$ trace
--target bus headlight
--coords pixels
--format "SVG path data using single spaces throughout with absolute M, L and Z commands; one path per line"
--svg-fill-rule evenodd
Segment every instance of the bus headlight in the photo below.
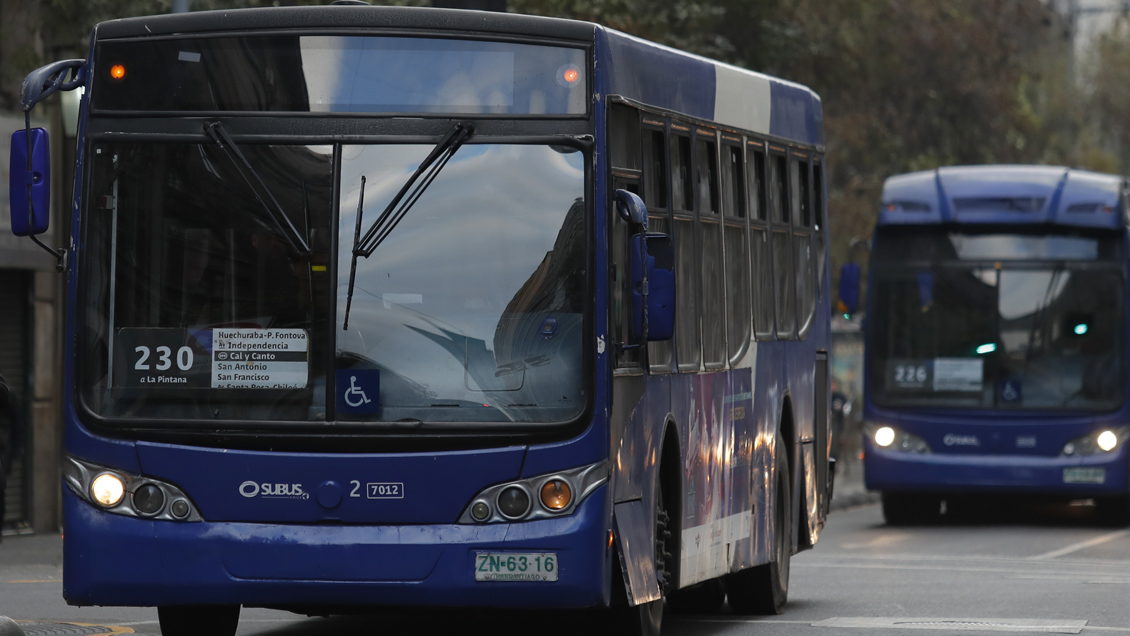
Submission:
M 1130 439 L 1130 427 L 1121 427 L 1116 429 L 1101 429 L 1090 434 L 1073 439 L 1065 444 L 1061 452 L 1061 456 L 1072 457 L 1082 457 L 1113 452 L 1128 439 Z
M 876 445 L 882 449 L 908 453 L 923 454 L 931 453 L 931 449 L 925 440 L 918 436 L 887 425 L 868 425 L 865 429 L 867 435 Z
M 125 492 L 125 488 L 121 479 L 110 473 L 104 473 L 97 476 L 92 482 L 90 488 L 90 495 L 94 502 L 105 508 L 109 508 L 114 506 L 121 502 Z
M 484 489 L 475 495 L 458 520 L 459 524 L 470 524 L 503 523 L 551 518 L 571 514 L 580 503 L 599 487 L 607 482 L 609 469 L 607 461 L 568 470 L 544 474 L 524 479 L 501 483 Z M 539 505 L 534 504 L 531 494 L 536 494 Z
M 185 493 L 176 486 L 163 480 L 130 473 L 67 456 L 63 460 L 63 475 L 65 483 L 77 496 L 109 513 L 148 519 L 172 521 L 204 521 L 202 517 Z

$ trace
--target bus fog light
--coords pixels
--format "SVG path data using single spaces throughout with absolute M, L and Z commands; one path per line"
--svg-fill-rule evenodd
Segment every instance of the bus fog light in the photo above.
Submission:
M 174 518 L 181 519 L 187 517 L 191 510 L 189 505 L 184 499 L 178 499 L 174 501 L 170 507 L 170 512 Z
M 882 447 L 889 447 L 895 440 L 896 434 L 893 428 L 884 425 L 875 431 L 874 438 L 876 444 Z
M 1108 452 L 1114 449 L 1118 443 L 1118 437 L 1113 431 L 1107 430 L 1099 434 L 1097 438 L 1097 445 L 1104 451 Z
M 154 484 L 146 484 L 137 488 L 133 495 L 133 505 L 139 512 L 145 515 L 152 515 L 157 513 L 163 508 L 165 501 L 165 496 L 162 490 Z
M 124 485 L 121 479 L 115 475 L 108 473 L 103 473 L 94 479 L 90 488 L 90 493 L 93 500 L 100 505 L 108 508 L 117 505 L 123 498 L 125 491 Z
M 500 511 L 504 516 L 510 519 L 516 519 L 524 516 L 529 509 L 530 505 L 530 499 L 526 491 L 521 488 L 515 486 L 511 486 L 502 491 L 498 497 L 497 504 Z
M 540 494 L 542 505 L 549 510 L 555 511 L 559 511 L 568 507 L 572 498 L 572 491 L 568 483 L 561 479 L 551 479 L 542 486 Z
M 478 521 L 485 521 L 490 515 L 490 508 L 487 503 L 480 501 L 474 504 L 471 509 L 471 514 L 474 519 Z

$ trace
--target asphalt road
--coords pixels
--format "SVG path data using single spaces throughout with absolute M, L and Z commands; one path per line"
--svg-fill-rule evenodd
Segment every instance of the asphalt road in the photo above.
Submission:
M 665 636 L 889 634 L 1034 633 L 1130 634 L 1130 530 L 1101 526 L 1088 506 L 1006 506 L 998 502 L 976 513 L 928 526 L 887 527 L 877 504 L 840 509 L 832 515 L 816 549 L 794 557 L 789 604 L 783 615 L 748 619 L 725 610 L 712 616 L 666 615 Z M 0 545 L 0 614 L 18 620 L 28 635 L 126 633 L 159 634 L 155 610 L 130 608 L 72 608 L 61 599 L 61 540 L 56 536 L 7 537 Z M 306 636 L 369 634 L 445 634 L 492 625 L 502 632 L 535 630 L 542 636 L 590 632 L 583 621 L 536 613 L 518 615 L 477 612 L 411 612 L 359 617 L 308 618 L 281 612 L 251 609 L 242 613 L 239 635 Z

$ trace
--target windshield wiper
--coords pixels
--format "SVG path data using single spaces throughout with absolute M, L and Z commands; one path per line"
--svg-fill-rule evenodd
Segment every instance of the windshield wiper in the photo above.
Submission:
M 285 237 L 295 251 L 300 254 L 309 254 L 311 250 L 304 236 L 298 232 L 258 173 L 226 131 L 219 121 L 204 124 L 204 131 L 231 159 L 236 169 L 265 211 L 278 232 Z M 271 201 L 269 206 L 263 195 Z M 255 182 L 259 183 L 257 188 Z
M 433 181 L 463 143 L 472 136 L 474 129 L 470 122 L 457 123 L 432 150 L 365 233 L 361 235 L 364 193 L 366 177 L 362 174 L 359 198 L 345 314 L 343 324 L 343 330 L 347 329 L 355 284 L 357 257 L 368 258 L 391 233 Z

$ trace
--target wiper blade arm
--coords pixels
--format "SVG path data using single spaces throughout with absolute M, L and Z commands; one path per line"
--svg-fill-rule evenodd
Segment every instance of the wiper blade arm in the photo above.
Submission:
M 256 170 L 243 154 L 219 121 L 204 124 L 205 133 L 233 160 L 237 170 L 261 205 L 280 234 L 284 236 L 295 251 L 301 254 L 309 254 L 311 250 L 303 235 L 298 232 Z M 260 191 L 269 199 L 270 204 L 261 196 Z
M 474 129 L 471 123 L 464 122 L 455 125 L 433 149 L 365 233 L 361 233 L 366 176 L 362 175 L 361 180 L 353 248 L 351 252 L 350 276 L 347 291 L 347 300 L 342 329 L 347 331 L 352 298 L 355 287 L 356 270 L 358 257 L 368 258 L 391 233 L 463 143 L 472 136 Z
M 472 136 L 474 129 L 471 123 L 464 122 L 455 125 L 433 149 L 365 233 L 354 245 L 353 255 L 368 258 L 393 230 L 445 166 L 462 144 Z

